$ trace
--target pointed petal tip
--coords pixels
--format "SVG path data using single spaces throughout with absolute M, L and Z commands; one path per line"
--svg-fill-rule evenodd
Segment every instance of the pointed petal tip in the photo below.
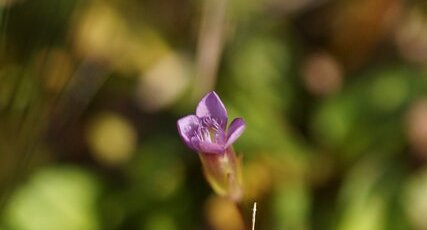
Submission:
M 212 117 L 216 119 L 225 130 L 227 123 L 227 112 L 225 107 L 223 103 L 218 95 L 215 91 L 211 91 L 202 98 L 198 105 L 196 109 L 196 115 L 199 117 Z
M 214 91 L 212 91 L 208 92 L 205 96 L 205 97 L 214 96 L 219 99 L 219 95 Z
M 226 147 L 227 147 L 234 143 L 241 135 L 244 131 L 246 127 L 246 125 L 245 121 L 241 118 L 237 118 L 233 120 L 230 125 L 227 132 L 227 138 Z

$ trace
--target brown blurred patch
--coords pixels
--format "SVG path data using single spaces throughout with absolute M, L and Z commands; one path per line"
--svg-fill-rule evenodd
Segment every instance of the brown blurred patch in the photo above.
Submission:
M 405 12 L 405 13 L 398 25 L 395 32 L 395 41 L 398 49 L 402 56 L 407 60 L 414 63 L 424 64 L 427 60 L 427 17 L 421 9 L 417 8 L 414 8 Z
M 425 99 L 420 100 L 412 105 L 407 115 L 406 120 L 406 130 L 410 144 L 418 155 L 425 160 L 427 160 L 427 102 L 427 98 L 423 98 Z
M 402 0 L 358 0 L 356 1 L 341 1 L 341 4 L 338 4 L 334 11 L 333 21 L 331 21 L 332 28 L 331 48 L 343 61 L 350 69 L 356 68 L 365 62 L 367 58 L 375 48 L 386 36 L 397 19 L 402 7 Z
M 320 52 L 309 55 L 303 62 L 301 71 L 303 79 L 305 86 L 309 92 L 315 95 L 321 96 L 333 94 L 341 89 L 343 78 L 343 72 L 342 68 L 335 58 L 331 55 L 324 52 Z
M 239 212 L 234 203 L 227 199 L 218 197 L 217 196 L 213 196 L 207 200 L 205 210 L 207 220 L 212 229 L 217 230 L 244 230 L 244 224 L 241 219 Z
M 274 183 L 272 174 L 272 170 L 266 162 L 260 159 L 259 159 L 248 162 L 245 162 L 243 175 L 244 177 L 244 196 L 245 200 L 249 201 L 260 200 L 270 192 Z
M 298 24 L 307 41 L 316 48 L 323 48 L 334 54 L 338 60 L 342 63 L 346 70 L 354 71 L 368 62 L 370 57 L 381 53 L 374 53 L 375 49 L 385 41 L 395 25 L 403 8 L 404 0 L 354 0 L 352 1 L 331 1 L 314 8 L 303 14 L 298 18 Z
M 61 93 L 65 88 L 67 83 L 70 79 L 72 75 L 75 68 L 74 65 L 73 60 L 69 53 L 62 49 L 57 48 L 53 48 L 40 51 L 35 57 L 35 61 L 36 67 L 41 75 L 43 85 L 46 90 L 52 93 L 57 94 Z

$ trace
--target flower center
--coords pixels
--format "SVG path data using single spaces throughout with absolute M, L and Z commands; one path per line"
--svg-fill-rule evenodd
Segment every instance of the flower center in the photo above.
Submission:
M 224 144 L 225 142 L 225 133 L 223 129 L 221 127 L 216 120 L 210 117 L 205 117 L 201 119 L 201 126 L 196 130 L 196 134 L 195 134 L 199 140 L 203 141 L 207 141 L 213 143 Z

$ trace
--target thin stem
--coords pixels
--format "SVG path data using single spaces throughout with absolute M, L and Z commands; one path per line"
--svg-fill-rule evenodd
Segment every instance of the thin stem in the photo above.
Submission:
M 224 42 L 228 0 L 203 0 L 203 13 L 199 32 L 197 49 L 196 74 L 194 93 L 197 99 L 202 94 L 213 89 L 216 81 L 219 61 L 222 53 Z

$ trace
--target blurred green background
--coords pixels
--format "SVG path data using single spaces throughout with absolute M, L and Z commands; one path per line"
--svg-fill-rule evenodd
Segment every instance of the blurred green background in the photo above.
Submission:
M 243 158 L 245 191 L 244 206 L 249 218 L 253 201 L 258 201 L 257 229 L 298 230 L 382 230 L 427 229 L 427 5 L 425 1 L 383 0 L 156 0 L 0 0 L 0 230 L 73 230 L 130 229 L 165 230 L 188 229 L 236 230 L 242 228 L 237 212 L 229 202 L 215 196 L 204 179 L 197 154 L 187 149 L 178 137 L 176 119 L 193 112 L 199 99 L 210 90 L 216 90 L 226 104 L 230 117 L 244 117 L 248 127 L 234 147 Z

